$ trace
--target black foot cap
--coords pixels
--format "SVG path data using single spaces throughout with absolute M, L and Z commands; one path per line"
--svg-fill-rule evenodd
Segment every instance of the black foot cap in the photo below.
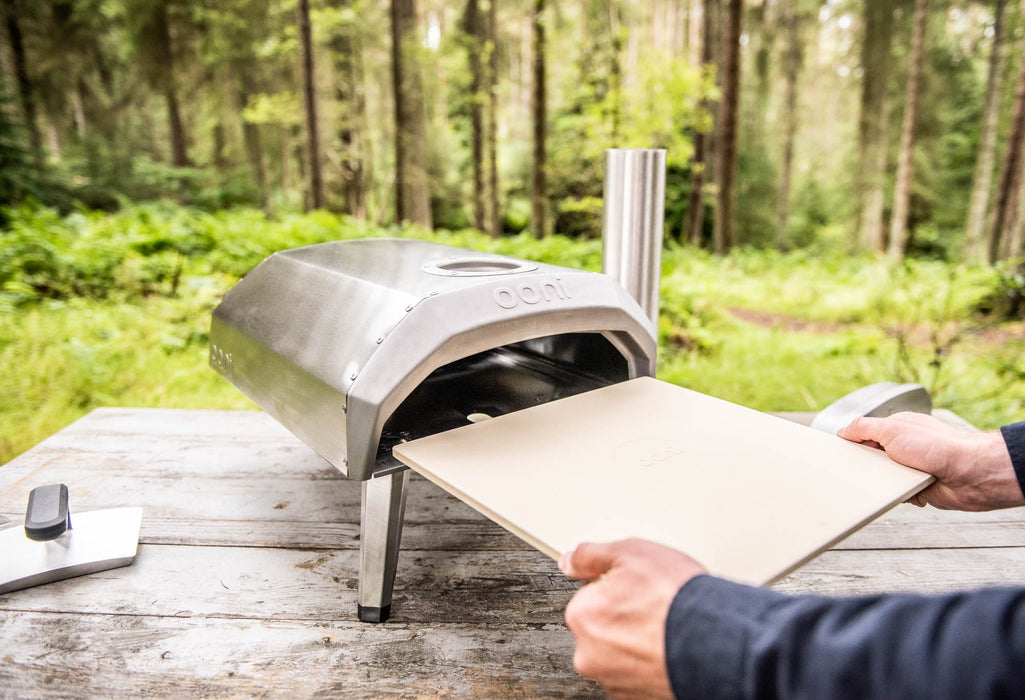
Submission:
M 360 621 L 371 623 L 381 623 L 386 621 L 390 614 L 391 605 L 389 604 L 382 607 L 365 607 L 358 604 L 358 617 Z

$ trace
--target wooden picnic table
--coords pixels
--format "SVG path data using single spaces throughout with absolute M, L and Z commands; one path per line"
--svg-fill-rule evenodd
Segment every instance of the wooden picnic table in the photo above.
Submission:
M 105 408 L 96 410 L 0 468 L 0 525 L 20 526 L 29 490 L 44 483 L 65 482 L 70 488 L 72 512 L 119 506 L 144 507 L 140 549 L 132 566 L 0 595 L 0 693 L 3 697 L 186 695 L 246 696 L 326 694 L 349 698 L 382 696 L 557 697 L 601 695 L 596 685 L 577 676 L 572 667 L 572 638 L 563 625 L 563 610 L 579 584 L 566 580 L 551 561 L 432 484 L 412 475 L 391 620 L 379 626 L 356 621 L 360 483 L 344 480 L 336 470 L 262 412 Z M 976 515 L 900 506 L 775 585 L 781 591 L 850 594 L 890 591 L 938 591 L 1025 582 L 1025 508 Z

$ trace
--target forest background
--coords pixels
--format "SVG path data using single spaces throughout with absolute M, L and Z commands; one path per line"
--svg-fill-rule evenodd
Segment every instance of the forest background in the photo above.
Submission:
M 659 377 L 764 410 L 818 410 L 848 391 L 873 381 L 922 381 L 938 403 L 987 428 L 1025 416 L 1025 0 L 368 0 L 1 0 L 4 24 L 0 40 L 0 463 L 97 405 L 251 408 L 251 404 L 206 366 L 209 314 L 218 299 L 246 272 L 273 251 L 328 240 L 384 235 L 416 237 L 589 269 L 600 269 L 603 154 L 607 147 L 668 149 Z

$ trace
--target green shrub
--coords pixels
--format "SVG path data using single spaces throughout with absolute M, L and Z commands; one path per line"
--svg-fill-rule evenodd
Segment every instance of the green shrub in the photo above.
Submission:
M 531 212 L 531 205 L 528 199 L 510 197 L 506 203 L 502 213 L 502 228 L 505 233 L 517 234 L 526 230 L 530 224 Z
M 1000 320 L 1009 320 L 1025 318 L 1025 260 L 1018 260 L 1003 263 L 997 267 L 991 291 L 979 300 L 976 308 L 981 312 L 987 315 Z
M 582 197 L 580 198 L 567 198 L 560 201 L 558 205 L 554 225 L 556 231 L 560 234 L 576 238 L 599 238 L 602 234 L 604 206 L 602 197 Z
M 4 212 L 11 222 L 0 234 L 0 364 L 18 370 L 0 374 L 0 426 L 0 462 L 97 405 L 209 407 L 249 406 L 243 397 L 206 366 L 210 311 L 237 279 L 275 251 L 327 241 L 382 236 L 413 238 L 592 271 L 601 269 L 601 240 L 554 235 L 539 240 L 526 233 L 493 239 L 476 230 L 427 231 L 412 225 L 384 229 L 324 211 L 275 217 L 250 208 L 208 212 L 167 202 L 125 206 L 114 214 L 79 209 L 65 214 L 30 203 Z M 975 333 L 1019 312 L 1025 277 L 1020 263 L 996 268 L 955 265 L 938 260 L 911 259 L 896 267 L 870 256 L 855 257 L 843 254 L 843 231 L 829 232 L 831 223 L 819 232 L 813 246 L 786 253 L 742 246 L 721 257 L 670 241 L 662 254 L 659 377 L 711 394 L 764 410 L 815 410 L 868 382 L 923 376 L 936 390 L 936 404 L 952 408 L 980 427 L 994 427 L 1025 412 L 1025 389 L 1018 324 L 987 337 Z

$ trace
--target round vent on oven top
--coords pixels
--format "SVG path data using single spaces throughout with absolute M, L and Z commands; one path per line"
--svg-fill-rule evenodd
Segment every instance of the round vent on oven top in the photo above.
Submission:
M 528 262 L 505 259 L 485 257 L 464 257 L 439 260 L 425 264 L 420 268 L 425 272 L 435 275 L 453 277 L 475 277 L 512 274 L 537 270 L 538 266 Z

